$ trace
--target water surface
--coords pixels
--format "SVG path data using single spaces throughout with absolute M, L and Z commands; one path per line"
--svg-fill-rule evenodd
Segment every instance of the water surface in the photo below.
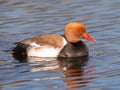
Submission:
M 61 0 L 25 0 L 0 0 L 0 89 L 3 90 L 61 90 L 116 90 L 120 90 L 120 44 L 120 29 L 119 31 L 120 25 L 120 0 Z M 17 60 L 10 54 L 4 51 L 8 50 L 15 45 L 12 44 L 26 38 L 32 37 L 39 34 L 52 33 L 63 34 L 65 24 L 74 21 L 78 21 L 84 23 L 86 26 L 88 33 L 97 40 L 97 43 L 92 43 L 84 40 L 88 46 L 90 51 L 90 55 L 89 58 L 77 58 L 67 59 L 45 58 L 28 58 L 25 62 L 21 62 Z

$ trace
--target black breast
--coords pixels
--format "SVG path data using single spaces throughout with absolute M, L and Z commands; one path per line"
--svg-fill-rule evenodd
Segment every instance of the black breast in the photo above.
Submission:
M 75 43 L 67 43 L 67 46 L 66 44 L 60 52 L 58 56 L 59 57 L 75 57 L 88 56 L 89 52 L 89 51 L 86 45 L 85 46 L 85 42 L 84 44 L 82 41 Z

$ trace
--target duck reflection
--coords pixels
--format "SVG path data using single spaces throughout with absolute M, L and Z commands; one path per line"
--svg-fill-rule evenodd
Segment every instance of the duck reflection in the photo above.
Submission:
M 56 76 L 56 77 L 63 78 L 64 78 L 65 86 L 69 87 L 65 90 L 74 90 L 76 88 L 82 88 L 88 86 L 88 85 L 95 77 L 93 73 L 94 73 L 94 65 L 87 65 L 89 59 L 86 55 L 85 57 L 73 58 L 34 58 L 36 57 L 22 58 L 22 59 L 17 57 L 17 61 L 18 60 L 21 62 L 30 62 L 34 63 L 32 65 L 37 67 L 32 68 L 30 71 L 30 72 L 43 71 L 48 71 L 48 70 L 53 72 L 60 71 L 62 70 L 63 74 L 63 77 L 61 76 Z M 55 77 L 52 77 L 52 79 L 55 78 Z M 41 81 L 41 78 L 40 79 Z
M 62 69 L 63 68 L 64 77 L 64 81 L 66 85 L 67 86 L 68 86 L 67 90 L 73 90 L 75 88 L 79 88 L 86 87 L 89 83 L 90 81 L 91 83 L 91 79 L 92 81 L 94 77 L 93 77 L 89 75 L 93 73 L 93 68 L 95 67 L 91 66 L 88 67 L 86 66 L 88 61 L 88 57 L 82 57 L 80 58 L 72 58 L 62 59 L 60 60 L 59 58 L 59 62 Z M 88 68 L 83 67 L 85 66 Z

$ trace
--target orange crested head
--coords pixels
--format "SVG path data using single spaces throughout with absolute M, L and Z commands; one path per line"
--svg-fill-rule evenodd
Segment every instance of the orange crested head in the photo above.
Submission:
M 69 42 L 74 43 L 78 42 L 83 38 L 92 42 L 96 42 L 96 40 L 94 39 L 89 35 L 88 34 L 86 31 L 85 25 L 79 22 L 70 22 L 72 23 L 68 23 L 65 27 L 65 29 L 64 34 L 66 38 L 68 41 Z

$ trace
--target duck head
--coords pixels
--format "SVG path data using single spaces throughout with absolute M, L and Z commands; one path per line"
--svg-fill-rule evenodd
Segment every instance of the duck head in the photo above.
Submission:
M 91 37 L 86 31 L 85 25 L 79 22 L 70 22 L 72 23 L 68 23 L 65 27 L 64 34 L 66 38 L 68 41 L 68 42 L 73 43 L 77 43 L 78 42 L 83 38 L 87 40 L 92 42 L 96 42 L 96 40 Z

